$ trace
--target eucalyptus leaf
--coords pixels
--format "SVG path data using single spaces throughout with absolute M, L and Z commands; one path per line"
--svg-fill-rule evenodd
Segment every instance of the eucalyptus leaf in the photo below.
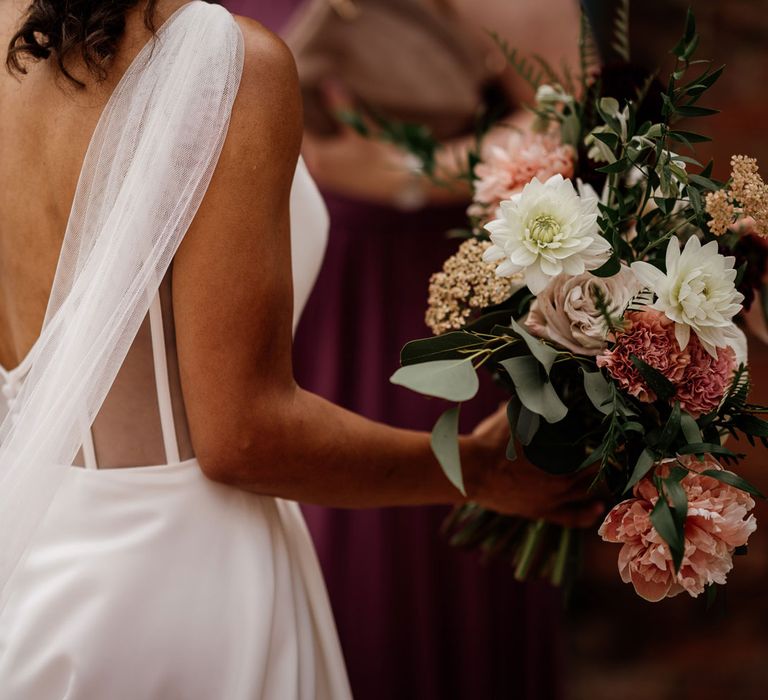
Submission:
M 562 120 L 560 129 L 562 142 L 565 144 L 577 147 L 581 130 L 581 123 L 578 116 L 575 112 L 571 112 L 563 117 Z
M 613 393 L 611 385 L 600 371 L 590 372 L 582 370 L 583 374 L 584 388 L 588 398 L 594 407 L 603 414 L 608 415 L 613 412 Z
M 534 413 L 522 405 L 519 414 L 516 427 L 516 434 L 520 442 L 525 446 L 529 445 L 535 436 L 540 426 L 540 416 Z
M 467 401 L 475 396 L 479 388 L 479 380 L 470 358 L 459 360 L 441 360 L 405 366 L 397 370 L 390 380 L 393 384 L 400 385 L 422 394 L 455 402 Z
M 432 337 L 411 341 L 404 346 L 401 352 L 401 362 L 404 366 L 436 360 L 449 359 L 464 359 L 459 351 L 482 346 L 485 342 L 473 334 L 462 331 L 455 331 Z
M 440 416 L 433 429 L 431 436 L 431 447 L 444 473 L 449 480 L 462 494 L 466 496 L 463 480 L 459 449 L 458 432 L 460 404 L 449 409 Z
M 619 102 L 614 97 L 604 97 L 599 100 L 599 111 L 609 116 L 616 116 L 620 110 Z
M 559 354 L 557 350 L 536 338 L 529 333 L 513 319 L 510 319 L 510 326 L 522 339 L 532 354 L 544 368 L 548 376 L 551 368 Z
M 551 384 L 543 374 L 540 363 L 532 356 L 520 356 L 504 360 L 500 363 L 508 372 L 515 386 L 516 393 L 522 404 L 531 411 L 541 416 L 549 423 L 555 423 L 561 420 L 567 415 L 568 409 L 558 396 Z
M 507 404 L 506 412 L 511 431 L 510 438 L 506 450 L 506 456 L 508 460 L 513 461 L 517 460 L 517 455 L 515 435 L 521 410 L 521 404 L 518 398 L 513 396 Z

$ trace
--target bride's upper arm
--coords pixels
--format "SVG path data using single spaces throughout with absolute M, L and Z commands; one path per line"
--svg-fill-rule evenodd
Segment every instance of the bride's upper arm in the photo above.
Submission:
M 291 347 L 292 297 L 289 208 L 290 190 L 301 141 L 301 104 L 293 59 L 281 41 L 253 22 L 239 20 L 245 40 L 245 66 L 225 145 L 205 199 L 174 260 L 173 297 L 178 352 L 183 390 L 193 443 L 202 466 L 217 469 L 214 463 L 228 446 L 243 448 L 255 435 L 263 413 L 293 386 L 290 357 Z

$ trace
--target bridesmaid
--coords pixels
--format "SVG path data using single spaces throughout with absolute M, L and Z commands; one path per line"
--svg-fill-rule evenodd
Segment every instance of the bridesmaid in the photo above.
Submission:
M 332 219 L 326 261 L 295 338 L 295 375 L 301 385 L 370 418 L 413 429 L 430 429 L 444 406 L 387 383 L 398 362 L 403 343 L 429 333 L 423 321 L 429 277 L 457 247 L 444 233 L 465 223 L 466 192 L 432 187 L 409 169 L 407 159 L 394 148 L 360 138 L 335 122 L 334 113 L 350 99 L 393 116 L 427 124 L 442 138 L 460 141 L 470 131 L 478 104 L 496 107 L 516 101 L 521 87 L 502 72 L 504 63 L 484 39 L 482 28 L 527 27 L 509 38 L 514 45 L 529 32 L 530 52 L 547 54 L 549 46 L 576 46 L 577 5 L 562 1 L 560 29 L 533 3 L 426 0 L 308 0 L 283 32 L 296 56 L 305 98 L 305 158 L 324 192 Z M 541 583 L 518 584 L 505 562 L 482 563 L 476 555 L 451 549 L 439 532 L 448 511 L 440 507 L 351 511 L 306 507 L 305 512 L 322 563 L 355 696 L 363 700 L 493 698 L 544 700 L 561 697 L 560 595 Z M 230 1 L 227 6 L 276 27 L 297 2 Z M 492 387 L 485 387 L 485 398 L 465 407 L 463 419 L 471 427 L 500 401 Z M 470 11 L 477 24 L 468 30 Z

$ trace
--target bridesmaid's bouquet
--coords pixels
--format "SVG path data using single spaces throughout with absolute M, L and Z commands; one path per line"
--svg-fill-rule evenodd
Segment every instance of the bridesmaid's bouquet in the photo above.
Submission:
M 461 492 L 464 488 L 457 440 L 460 408 L 478 392 L 478 370 L 489 370 L 509 392 L 508 415 L 513 434 L 507 453 L 513 464 L 519 447 L 527 460 L 553 475 L 593 469 L 596 484 L 612 495 L 613 506 L 598 531 L 604 540 L 620 544 L 619 567 L 622 579 L 650 602 L 685 591 L 695 597 L 714 584 L 724 584 L 735 554 L 743 552 L 756 525 L 753 509 L 759 492 L 734 471 L 741 456 L 729 437 L 768 444 L 768 423 L 759 417 L 768 409 L 750 403 L 746 339 L 737 323 L 764 278 L 768 229 L 768 190 L 752 157 L 733 156 L 728 182 L 714 180 L 711 165 L 696 161 L 693 145 L 709 139 L 677 124 L 715 113 L 699 103 L 723 71 L 692 58 L 699 39 L 690 12 L 682 39 L 673 50 L 675 65 L 665 84 L 630 69 L 625 22 L 618 22 L 613 47 L 628 60 L 619 76 L 597 66 L 586 22 L 583 30 L 581 76 L 559 73 L 539 58 L 527 62 L 500 41 L 512 65 L 537 89 L 530 132 L 508 131 L 503 139 L 481 140 L 469 156 L 468 176 L 474 192 L 463 243 L 431 280 L 426 321 L 435 336 L 408 343 L 392 382 L 453 404 L 435 424 L 431 445 L 446 475 Z M 466 504 L 447 523 L 453 543 L 512 558 L 519 579 L 542 575 L 560 584 L 577 572 L 577 539 L 572 532 L 545 522 L 527 522 Z

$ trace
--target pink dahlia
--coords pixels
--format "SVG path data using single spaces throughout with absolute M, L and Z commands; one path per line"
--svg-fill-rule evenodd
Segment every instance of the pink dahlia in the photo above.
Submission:
M 623 316 L 627 326 L 616 335 L 614 347 L 597 357 L 597 365 L 605 368 L 624 390 L 641 401 L 651 403 L 657 399 L 656 394 L 648 387 L 630 357 L 634 355 L 663 374 L 668 379 L 677 385 L 682 379 L 687 365 L 690 361 L 689 353 L 680 349 L 675 337 L 674 323 L 661 312 L 651 309 L 639 312 L 635 311 L 628 312 Z
M 623 544 L 617 561 L 621 577 L 625 583 L 631 583 L 642 598 L 653 602 L 685 592 L 696 598 L 710 583 L 724 584 L 733 564 L 733 555 L 736 548 L 744 545 L 756 527 L 756 519 L 750 512 L 756 504 L 747 493 L 700 473 L 705 470 L 722 470 L 721 465 L 709 455 L 701 462 L 692 456 L 682 456 L 676 461 L 690 471 L 681 482 L 688 498 L 688 513 L 684 528 L 684 555 L 680 571 L 675 574 L 670 549 L 652 525 L 650 516 L 659 496 L 650 478 L 643 479 L 634 489 L 634 498 L 622 502 L 612 509 L 598 531 L 604 541 Z M 657 468 L 662 477 L 668 473 L 668 461 Z
M 737 364 L 735 353 L 731 347 L 718 348 L 716 358 L 708 353 L 696 335 L 692 334 L 686 349 L 681 350 L 675 336 L 674 323 L 662 313 L 653 309 L 637 312 L 629 312 L 625 314 L 626 327 L 616 335 L 614 347 L 596 358 L 598 366 L 605 368 L 624 390 L 644 402 L 654 402 L 657 398 L 655 394 L 645 383 L 640 373 L 631 361 L 633 354 L 660 372 L 675 385 L 676 391 L 672 401 L 679 401 L 682 409 L 695 418 L 716 409 L 728 388 Z
M 482 162 L 475 169 L 476 176 L 474 202 L 471 213 L 478 213 L 487 209 L 495 210 L 502 201 L 507 199 L 520 190 L 535 177 L 545 183 L 552 175 L 561 174 L 565 179 L 573 177 L 575 153 L 571 146 L 561 144 L 554 136 L 543 134 L 527 133 L 523 134 L 513 131 L 504 145 L 489 145 L 483 154 Z

